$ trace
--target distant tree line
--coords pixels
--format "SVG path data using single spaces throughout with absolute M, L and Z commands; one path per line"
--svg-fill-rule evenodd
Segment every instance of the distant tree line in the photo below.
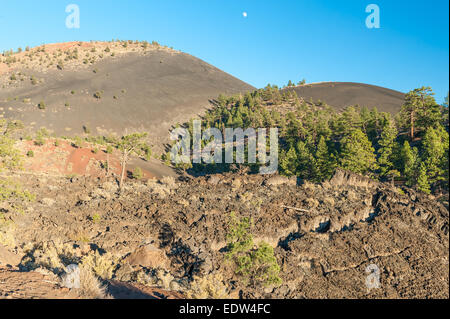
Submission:
M 279 145 L 279 173 L 286 176 L 297 176 L 304 179 L 320 182 L 331 177 L 337 167 L 384 181 L 402 180 L 406 185 L 428 193 L 433 189 L 448 189 L 449 179 L 449 169 L 448 96 L 445 105 L 436 104 L 431 88 L 427 87 L 418 88 L 406 94 L 404 103 L 399 113 L 393 118 L 390 113 L 380 112 L 375 108 L 370 110 L 366 107 L 350 106 L 339 113 L 322 102 L 304 101 L 298 98 L 294 90 L 281 90 L 276 86 L 270 86 L 242 95 L 228 96 L 220 95 L 217 100 L 216 107 L 206 113 L 202 122 L 204 128 L 214 127 L 224 131 L 225 127 L 242 128 L 263 128 L 278 127 L 280 140 Z M 230 169 L 226 164 L 219 165 L 199 165 L 184 167 L 197 171 L 210 172 Z M 192 131 L 192 121 L 185 125 Z

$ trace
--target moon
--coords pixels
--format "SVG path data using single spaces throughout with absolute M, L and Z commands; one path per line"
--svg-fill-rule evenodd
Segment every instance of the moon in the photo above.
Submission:
M 247 12 L 243 12 L 242 14 L 244 18 L 247 18 L 248 15 Z

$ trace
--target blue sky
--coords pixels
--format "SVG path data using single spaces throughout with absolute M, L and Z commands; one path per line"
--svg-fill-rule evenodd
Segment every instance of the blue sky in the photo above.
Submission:
M 387 87 L 404 92 L 423 85 L 432 86 L 440 103 L 448 93 L 449 81 L 449 0 L 430 0 L 426 1 L 410 0 L 312 0 L 270 1 L 258 0 L 173 0 L 169 1 L 139 0 L 120 1 L 116 0 L 68 0 L 12 1 L 0 0 L 0 50 L 58 42 L 81 40 L 98 40 L 125 39 L 157 41 L 200 58 L 237 77 L 257 87 L 262 87 L 269 83 L 283 85 L 292 80 L 296 82 L 304 78 L 309 82 L 332 81 L 363 82 Z M 368 14 L 364 9 L 372 2 L 380 7 L 381 29 L 368 29 L 364 23 Z M 72 2 L 80 7 L 80 29 L 66 29 L 65 22 L 67 15 L 64 8 Z

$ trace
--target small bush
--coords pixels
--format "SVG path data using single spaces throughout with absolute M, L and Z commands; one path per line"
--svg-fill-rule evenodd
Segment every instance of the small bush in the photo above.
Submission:
M 45 139 L 49 136 L 49 132 L 43 127 L 44 128 L 39 129 L 36 134 L 36 138 L 34 144 L 38 146 L 41 146 L 45 144 Z
M 92 270 L 94 274 L 98 276 L 103 279 L 112 279 L 114 271 L 117 265 L 117 260 L 111 253 L 107 253 L 101 254 L 96 250 L 95 253 L 86 256 L 82 258 L 81 266 L 82 266 Z
M 72 146 L 78 148 L 84 147 L 83 146 L 84 142 L 82 138 L 78 136 L 77 136 L 73 139 Z
M 86 267 L 81 267 L 80 276 L 80 287 L 77 292 L 81 299 L 106 299 L 111 297 L 106 294 L 106 289 L 91 270 Z
M 190 285 L 189 289 L 185 292 L 188 299 L 229 299 L 229 289 L 224 282 L 222 274 L 210 274 L 202 277 L 194 277 L 194 281 Z
M 34 152 L 31 150 L 29 150 L 26 155 L 28 156 L 26 157 L 34 157 Z
M 140 167 L 136 167 L 133 171 L 132 175 L 134 179 L 139 179 L 143 178 L 143 172 L 141 168 Z
M 97 213 L 95 213 L 92 217 L 92 219 L 91 217 L 93 223 L 97 223 L 100 222 L 101 218 L 101 216 Z
M 42 101 L 38 104 L 38 108 L 42 110 L 43 110 L 47 107 L 46 106 L 45 102 Z
M 229 230 L 227 235 L 228 251 L 226 258 L 234 262 L 236 268 L 235 273 L 241 276 L 253 286 L 260 284 L 267 286 L 278 286 L 283 282 L 279 276 L 280 268 L 275 257 L 273 248 L 263 241 L 255 248 L 253 237 L 250 232 L 252 221 L 248 218 L 239 219 L 233 214 L 231 214 L 231 220 L 229 224 Z
M 100 91 L 98 91 L 94 93 L 94 97 L 97 99 L 101 99 L 102 97 L 102 92 Z

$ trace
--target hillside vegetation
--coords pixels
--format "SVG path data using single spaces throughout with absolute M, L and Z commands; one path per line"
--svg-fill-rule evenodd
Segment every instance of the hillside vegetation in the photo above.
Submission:
M 389 113 L 358 106 L 349 106 L 339 113 L 325 103 L 306 101 L 298 97 L 295 91 L 281 90 L 271 86 L 244 95 L 227 97 L 221 95 L 217 100 L 217 106 L 205 114 L 202 122 L 203 128 L 214 127 L 224 131 L 225 127 L 242 128 L 279 128 L 280 145 L 279 168 L 281 174 L 287 176 L 297 176 L 303 179 L 319 182 L 330 178 L 337 167 L 384 181 L 398 180 L 427 193 L 434 189 L 448 189 L 448 155 L 449 145 L 448 122 L 448 107 L 438 105 L 433 97 L 432 89 L 424 87 L 414 90 L 406 94 L 404 103 L 400 111 L 394 117 Z M 217 164 L 213 165 L 187 165 L 193 173 L 230 170 L 230 164 Z M 192 121 L 184 125 L 192 131 Z M 254 172 L 257 165 L 248 165 Z

